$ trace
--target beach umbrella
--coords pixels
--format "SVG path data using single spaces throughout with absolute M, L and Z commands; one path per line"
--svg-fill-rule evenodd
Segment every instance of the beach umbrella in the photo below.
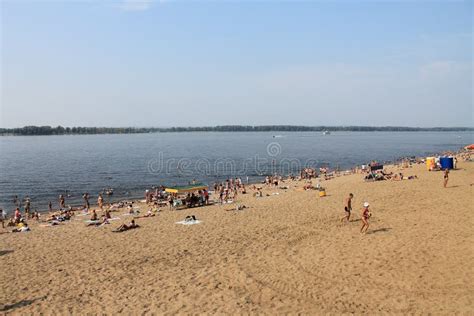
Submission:
M 474 150 L 474 144 L 472 144 L 470 145 L 463 147 L 468 150 Z

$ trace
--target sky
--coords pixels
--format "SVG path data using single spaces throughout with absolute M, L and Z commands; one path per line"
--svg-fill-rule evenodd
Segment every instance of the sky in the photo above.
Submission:
M 75 1 L 1 0 L 0 60 L 0 127 L 19 127 L 27 125 L 168 127 L 172 126 L 261 125 L 278 124 L 311 125 L 421 126 L 473 126 L 473 1 L 277 1 L 207 1 L 125 0 L 117 1 L 85 0 Z

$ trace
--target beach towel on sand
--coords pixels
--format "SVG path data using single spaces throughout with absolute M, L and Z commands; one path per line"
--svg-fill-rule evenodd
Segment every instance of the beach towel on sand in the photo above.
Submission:
M 176 222 L 176 224 L 189 225 L 199 224 L 203 221 L 197 220 L 187 220 L 189 221 L 184 220 L 182 221 Z

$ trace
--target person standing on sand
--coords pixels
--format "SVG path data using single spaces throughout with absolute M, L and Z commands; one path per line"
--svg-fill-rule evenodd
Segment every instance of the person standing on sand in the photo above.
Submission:
M 89 209 L 90 208 L 89 197 L 89 192 L 88 194 L 87 192 L 83 194 L 84 204 L 85 202 L 84 207 L 85 209 Z
M 21 218 L 22 218 L 21 212 L 19 207 L 18 206 L 15 210 L 14 215 L 14 221 L 15 223 L 19 223 Z
M 25 204 L 24 209 L 25 213 L 25 217 L 28 218 L 30 217 L 30 213 L 31 205 L 30 198 L 27 196 L 25 200 Z
M 49 201 L 48 206 L 49 212 L 52 212 L 53 211 L 52 207 L 52 203 L 53 202 Z
M 352 209 L 351 204 L 353 196 L 353 195 L 351 192 L 347 198 L 346 198 L 344 202 L 344 206 L 345 216 L 343 216 L 340 220 L 342 223 L 344 219 L 346 219 L 348 223 L 350 220 L 351 211 Z
M 100 192 L 98 198 L 97 202 L 100 209 L 103 210 L 103 197 L 101 193 Z
M 369 203 L 367 202 L 365 202 L 363 206 L 361 217 L 363 224 L 360 230 L 361 233 L 366 233 L 368 229 L 369 225 L 368 219 L 371 217 L 371 213 L 369 209 Z
M 209 192 L 205 189 L 204 188 L 203 192 L 205 204 L 208 205 L 209 203 Z
M 444 174 L 444 180 L 443 185 L 445 189 L 447 186 L 447 185 L 449 178 L 449 170 L 450 169 L 446 168 Z
M 63 195 L 61 193 L 59 196 L 59 203 L 60 209 L 64 209 L 65 207 L 65 200 Z
M 6 228 L 5 227 L 4 221 L 5 221 L 7 216 L 6 212 L 2 209 L 0 207 L 0 220 L 2 224 L 2 228 Z

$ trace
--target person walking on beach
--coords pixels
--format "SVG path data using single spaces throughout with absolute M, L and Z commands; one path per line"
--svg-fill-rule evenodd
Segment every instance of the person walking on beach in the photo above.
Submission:
M 448 183 L 449 177 L 449 170 L 450 169 L 446 168 L 444 174 L 444 180 L 443 184 L 444 188 L 446 188 Z
M 351 192 L 348 197 L 345 199 L 344 203 L 344 207 L 345 215 L 339 220 L 342 222 L 346 219 L 348 223 L 350 221 L 350 217 L 352 208 L 351 206 L 353 195 Z
M 360 230 L 361 233 L 366 233 L 368 229 L 369 225 L 368 219 L 371 217 L 371 213 L 369 209 L 369 203 L 367 202 L 366 201 L 363 205 L 362 211 L 361 218 L 363 224 Z
M 52 212 L 53 211 L 52 207 L 52 203 L 53 202 L 49 201 L 48 206 L 49 212 Z

